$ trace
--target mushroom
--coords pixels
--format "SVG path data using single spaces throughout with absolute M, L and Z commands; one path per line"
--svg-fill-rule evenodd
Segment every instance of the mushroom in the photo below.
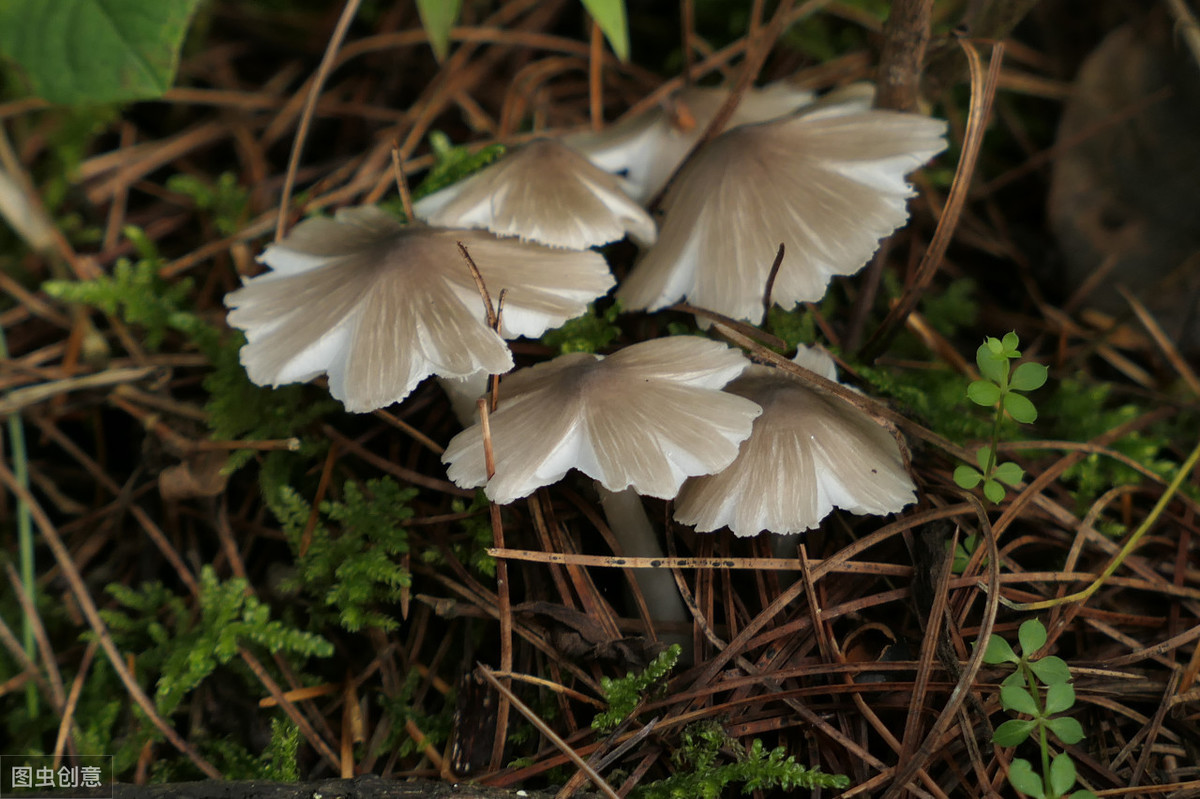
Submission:
M 764 409 L 732 465 L 717 474 L 691 478 L 682 487 L 674 508 L 675 519 L 705 533 L 727 526 L 738 536 L 752 536 L 764 530 L 782 534 L 798 533 L 814 527 L 835 507 L 857 514 L 886 514 L 896 512 L 915 500 L 915 487 L 906 471 L 898 443 L 888 431 L 856 407 L 834 397 L 823 396 L 779 369 L 754 365 L 725 390 L 754 401 Z M 794 362 L 836 382 L 834 361 L 824 351 L 800 349 Z
M 480 371 L 502 373 L 514 365 L 503 337 L 536 336 L 585 311 L 588 302 L 605 293 L 614 282 L 601 255 L 594 253 L 559 250 L 492 236 L 486 232 L 403 225 L 376 206 L 340 210 L 335 218 L 312 218 L 300 223 L 283 241 L 269 246 L 259 258 L 273 269 L 226 296 L 229 324 L 245 331 L 248 343 L 241 349 L 240 360 L 254 383 L 273 386 L 307 380 L 323 372 L 328 374 L 330 391 L 350 411 L 365 412 L 402 400 L 429 374 L 461 379 Z M 488 326 L 477 286 L 458 246 L 466 246 L 492 296 L 507 288 L 499 334 Z
M 590 132 L 569 135 L 563 140 L 606 171 L 625 173 L 627 194 L 643 204 L 658 194 L 689 153 L 730 94 L 727 88 L 689 87 L 676 94 L 671 111 L 661 105 L 639 115 L 627 118 L 598 133 Z M 744 93 L 730 122 L 730 126 L 767 121 L 789 114 L 813 101 L 814 94 L 781 81 L 758 89 L 750 89 Z
M 581 470 L 615 493 L 631 486 L 640 494 L 664 498 L 674 497 L 685 477 L 716 472 L 731 463 L 760 409 L 751 401 L 719 391 L 749 364 L 743 355 L 721 343 L 692 336 L 677 336 L 637 343 L 606 357 L 585 353 L 570 353 L 509 375 L 501 383 L 500 406 L 489 418 L 495 473 L 488 479 L 480 423 L 454 436 L 443 455 L 450 479 L 462 487 L 486 486 L 487 497 L 505 505 L 563 477 L 572 467 Z
M 628 233 L 638 244 L 653 244 L 657 231 L 652 217 L 622 191 L 620 179 L 598 167 L 566 145 L 552 139 L 537 139 L 515 150 L 470 177 L 417 201 L 413 212 L 419 218 L 436 225 L 486 229 L 503 236 L 512 236 L 556 247 L 582 249 L 619 240 Z
M 686 297 L 691 304 L 756 323 L 763 317 L 763 291 L 780 243 L 785 244 L 785 258 L 774 285 L 772 300 L 785 307 L 822 298 L 831 276 L 854 274 L 870 259 L 880 240 L 907 220 L 906 199 L 914 193 L 903 177 L 944 148 L 945 122 L 918 115 L 860 108 L 858 103 L 816 107 L 791 118 L 731 129 L 704 146 L 683 168 L 664 198 L 665 217 L 657 244 L 646 253 L 620 287 L 617 296 L 627 310 L 657 310 Z

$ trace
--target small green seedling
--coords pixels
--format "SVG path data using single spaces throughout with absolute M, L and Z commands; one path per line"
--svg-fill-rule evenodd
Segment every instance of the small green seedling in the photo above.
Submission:
M 1015 664 L 1015 671 L 1001 682 L 1000 697 L 1002 707 L 1009 712 L 1027 715 L 1029 719 L 1009 719 L 995 730 L 993 741 L 998 746 L 1017 746 L 1036 732 L 1041 754 L 1041 775 L 1037 774 L 1029 760 L 1018 758 L 1013 760 L 1009 770 L 1009 781 L 1015 789 L 1036 799 L 1060 799 L 1076 784 L 1076 767 L 1069 754 L 1063 751 L 1051 758 L 1048 734 L 1052 734 L 1064 744 L 1073 745 L 1084 738 L 1081 724 L 1072 717 L 1055 716 L 1074 706 L 1075 698 L 1068 665 L 1056 655 L 1030 660 L 1030 655 L 1043 647 L 1048 637 L 1044 626 L 1039 620 L 1028 620 L 1019 627 L 1018 636 L 1022 654 L 1018 656 L 1009 643 L 998 635 L 991 635 L 984 656 L 984 662 L 992 665 Z M 1069 799 L 1097 799 L 1093 792 L 1083 789 L 1070 794 Z
M 976 359 L 982 378 L 968 385 L 967 396 L 979 406 L 996 408 L 990 445 L 982 447 L 977 454 L 978 468 L 964 464 L 957 467 L 954 473 L 955 483 L 965 489 L 971 489 L 982 483 L 985 496 L 993 503 L 1002 502 L 1006 492 L 1004 485 L 1017 486 L 1023 478 L 1023 470 L 1013 462 L 998 463 L 996 454 L 1001 422 L 1005 412 L 1019 423 L 1031 423 L 1037 419 L 1037 410 L 1033 403 L 1021 393 L 1036 390 L 1046 383 L 1047 369 L 1044 365 L 1032 362 L 1022 363 L 1012 370 L 1010 361 L 1020 358 L 1019 339 L 1015 332 L 1010 332 L 1001 339 L 990 337 L 977 350 Z

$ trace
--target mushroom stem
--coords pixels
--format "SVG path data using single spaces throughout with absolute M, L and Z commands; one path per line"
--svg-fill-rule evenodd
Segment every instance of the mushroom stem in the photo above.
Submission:
M 596 481 L 596 487 L 607 522 L 622 550 L 622 554 L 632 557 L 664 557 L 664 553 L 646 513 L 640 496 L 631 488 L 614 493 Z M 688 624 L 691 620 L 669 569 L 635 569 L 634 578 L 653 616 L 653 621 Z M 658 637 L 673 642 L 676 634 Z

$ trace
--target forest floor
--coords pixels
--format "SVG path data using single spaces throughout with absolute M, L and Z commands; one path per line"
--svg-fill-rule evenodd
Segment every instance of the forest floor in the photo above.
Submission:
M 1199 347 L 1200 72 L 1185 1 L 960 2 L 629 2 L 631 60 L 621 63 L 576 0 L 468 2 L 443 60 L 434 59 L 413 3 L 364 2 L 338 43 L 342 2 L 210 2 L 194 21 L 174 87 L 153 102 L 55 107 L 11 87 L 0 98 L 0 162 L 58 230 L 40 251 L 0 224 L 3 426 L 0 631 L 0 755 L 109 755 L 117 781 L 415 779 L 507 790 L 597 791 L 642 796 L 778 795 L 808 785 L 814 796 L 1015 797 L 1010 779 L 1031 795 L 1200 797 L 1200 495 L 1189 455 L 1200 436 Z M 886 102 L 948 119 L 948 149 L 915 175 L 910 218 L 860 274 L 835 279 L 824 301 L 774 311 L 741 345 L 757 360 L 819 342 L 838 356 L 842 381 L 879 400 L 904 438 L 918 501 L 888 518 L 835 513 L 801 536 L 702 534 L 672 521 L 669 501 L 644 499 L 689 617 L 659 624 L 610 531 L 592 482 L 578 473 L 501 509 L 449 481 L 439 455 L 461 428 L 437 382 L 428 379 L 401 403 L 366 414 L 348 414 L 319 380 L 272 390 L 248 382 L 223 303 L 275 235 L 309 216 L 369 202 L 400 213 L 397 178 L 423 194 L 430 174 L 464 170 L 532 137 L 600 127 L 656 106 L 689 80 L 705 85 L 782 81 L 821 93 L 874 78 L 884 62 Z M 617 313 L 607 298 L 562 331 L 511 344 L 519 367 L 574 349 L 607 352 L 661 335 L 698 332 L 690 312 Z M 1037 420 L 1024 424 L 968 400 L 981 341 L 1016 331 L 1023 360 L 1048 366 L 1049 381 L 1030 394 Z M 994 496 L 958 487 L 953 473 L 990 444 L 1023 472 Z M 631 269 L 636 248 L 624 242 L 603 249 L 618 280 Z

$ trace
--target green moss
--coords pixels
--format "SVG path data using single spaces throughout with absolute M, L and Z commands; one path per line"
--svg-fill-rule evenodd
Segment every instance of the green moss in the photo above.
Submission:
M 672 776 L 637 788 L 632 795 L 639 799 L 715 799 L 727 795 L 725 789 L 732 785 L 740 785 L 742 794 L 774 789 L 791 790 L 823 787 L 841 789 L 848 787 L 849 779 L 843 775 L 832 775 L 800 765 L 782 746 L 767 751 L 760 739 L 754 739 L 749 748 L 744 748 L 736 739 L 730 738 L 718 722 L 703 722 L 686 727 L 682 735 L 682 745 L 671 757 L 679 771 Z M 721 762 L 725 752 L 735 753 L 733 762 Z
M 614 302 L 603 311 L 596 309 L 595 304 L 589 304 L 587 312 L 581 316 L 568 320 L 561 326 L 544 334 L 541 339 L 542 344 L 556 350 L 561 354 L 579 352 L 596 353 L 608 347 L 622 332 L 615 322 L 620 312 L 619 303 Z

